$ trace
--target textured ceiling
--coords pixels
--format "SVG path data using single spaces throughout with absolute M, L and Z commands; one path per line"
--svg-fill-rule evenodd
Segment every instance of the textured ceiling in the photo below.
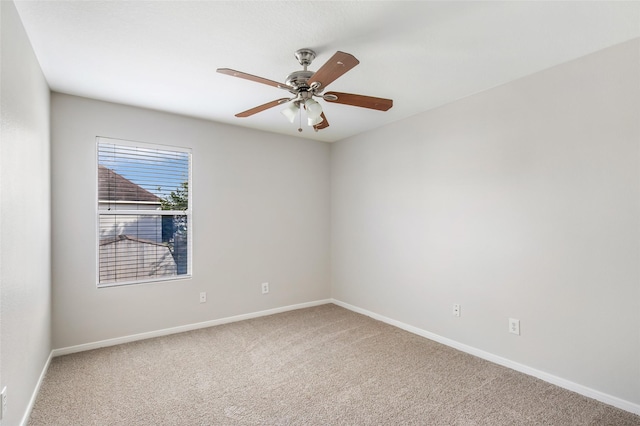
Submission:
M 54 91 L 192 116 L 255 129 L 332 142 L 396 121 L 598 50 L 640 36 L 640 2 L 508 2 L 288 1 L 16 1 L 16 5 L 49 85 Z M 216 68 L 226 67 L 282 82 L 290 72 L 302 69 L 292 54 L 299 48 L 312 48 L 319 54 L 309 69 L 317 70 L 337 49 L 354 55 L 361 63 L 329 86 L 330 90 L 394 99 L 394 107 L 386 112 L 321 102 L 331 127 L 317 132 L 306 126 L 301 134 L 296 123 L 289 123 L 276 107 L 247 118 L 236 118 L 233 114 L 288 95 L 284 90 L 216 73 Z

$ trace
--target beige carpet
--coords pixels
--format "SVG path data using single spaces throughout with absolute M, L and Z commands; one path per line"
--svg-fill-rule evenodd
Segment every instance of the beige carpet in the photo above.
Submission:
M 640 417 L 453 349 L 333 305 L 317 307 L 59 357 L 52 361 L 28 424 L 32 426 L 44 425 L 425 425 L 640 425 Z

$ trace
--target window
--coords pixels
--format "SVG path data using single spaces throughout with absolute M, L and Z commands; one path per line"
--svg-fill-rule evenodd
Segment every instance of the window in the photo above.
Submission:
M 161 146 L 97 137 L 98 278 L 98 286 L 101 287 L 191 277 L 191 152 L 187 149 Z

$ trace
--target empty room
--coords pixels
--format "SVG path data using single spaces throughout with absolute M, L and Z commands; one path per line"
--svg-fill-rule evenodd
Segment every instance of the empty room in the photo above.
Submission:
M 84 1 L 4 0 L 0 2 L 0 100 L 0 425 L 640 425 L 640 2 L 630 1 Z

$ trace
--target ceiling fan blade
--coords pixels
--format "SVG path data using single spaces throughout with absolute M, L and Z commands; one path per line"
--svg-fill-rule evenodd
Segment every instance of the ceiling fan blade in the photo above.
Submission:
M 218 68 L 216 71 L 219 73 L 235 77 L 241 78 L 260 83 L 287 90 L 295 90 L 294 88 L 286 84 L 278 82 L 257 76 L 256 76 L 239 71 L 227 68 Z
M 352 55 L 344 52 L 338 51 L 323 65 L 310 78 L 307 83 L 310 87 L 314 83 L 318 83 L 320 91 L 326 87 L 332 82 L 359 64 L 359 61 Z
M 335 92 L 328 92 L 323 95 L 323 99 L 328 102 L 337 103 L 360 107 L 384 111 L 389 110 L 393 105 L 393 100 L 354 94 Z
M 289 101 L 289 98 L 282 98 L 264 104 L 245 111 L 239 113 L 235 115 L 236 117 L 245 118 L 268 109 Z
M 321 117 L 323 118 L 323 121 L 318 124 L 313 126 L 316 131 L 319 130 L 329 127 L 329 124 L 324 113 L 325 112 L 321 113 Z

